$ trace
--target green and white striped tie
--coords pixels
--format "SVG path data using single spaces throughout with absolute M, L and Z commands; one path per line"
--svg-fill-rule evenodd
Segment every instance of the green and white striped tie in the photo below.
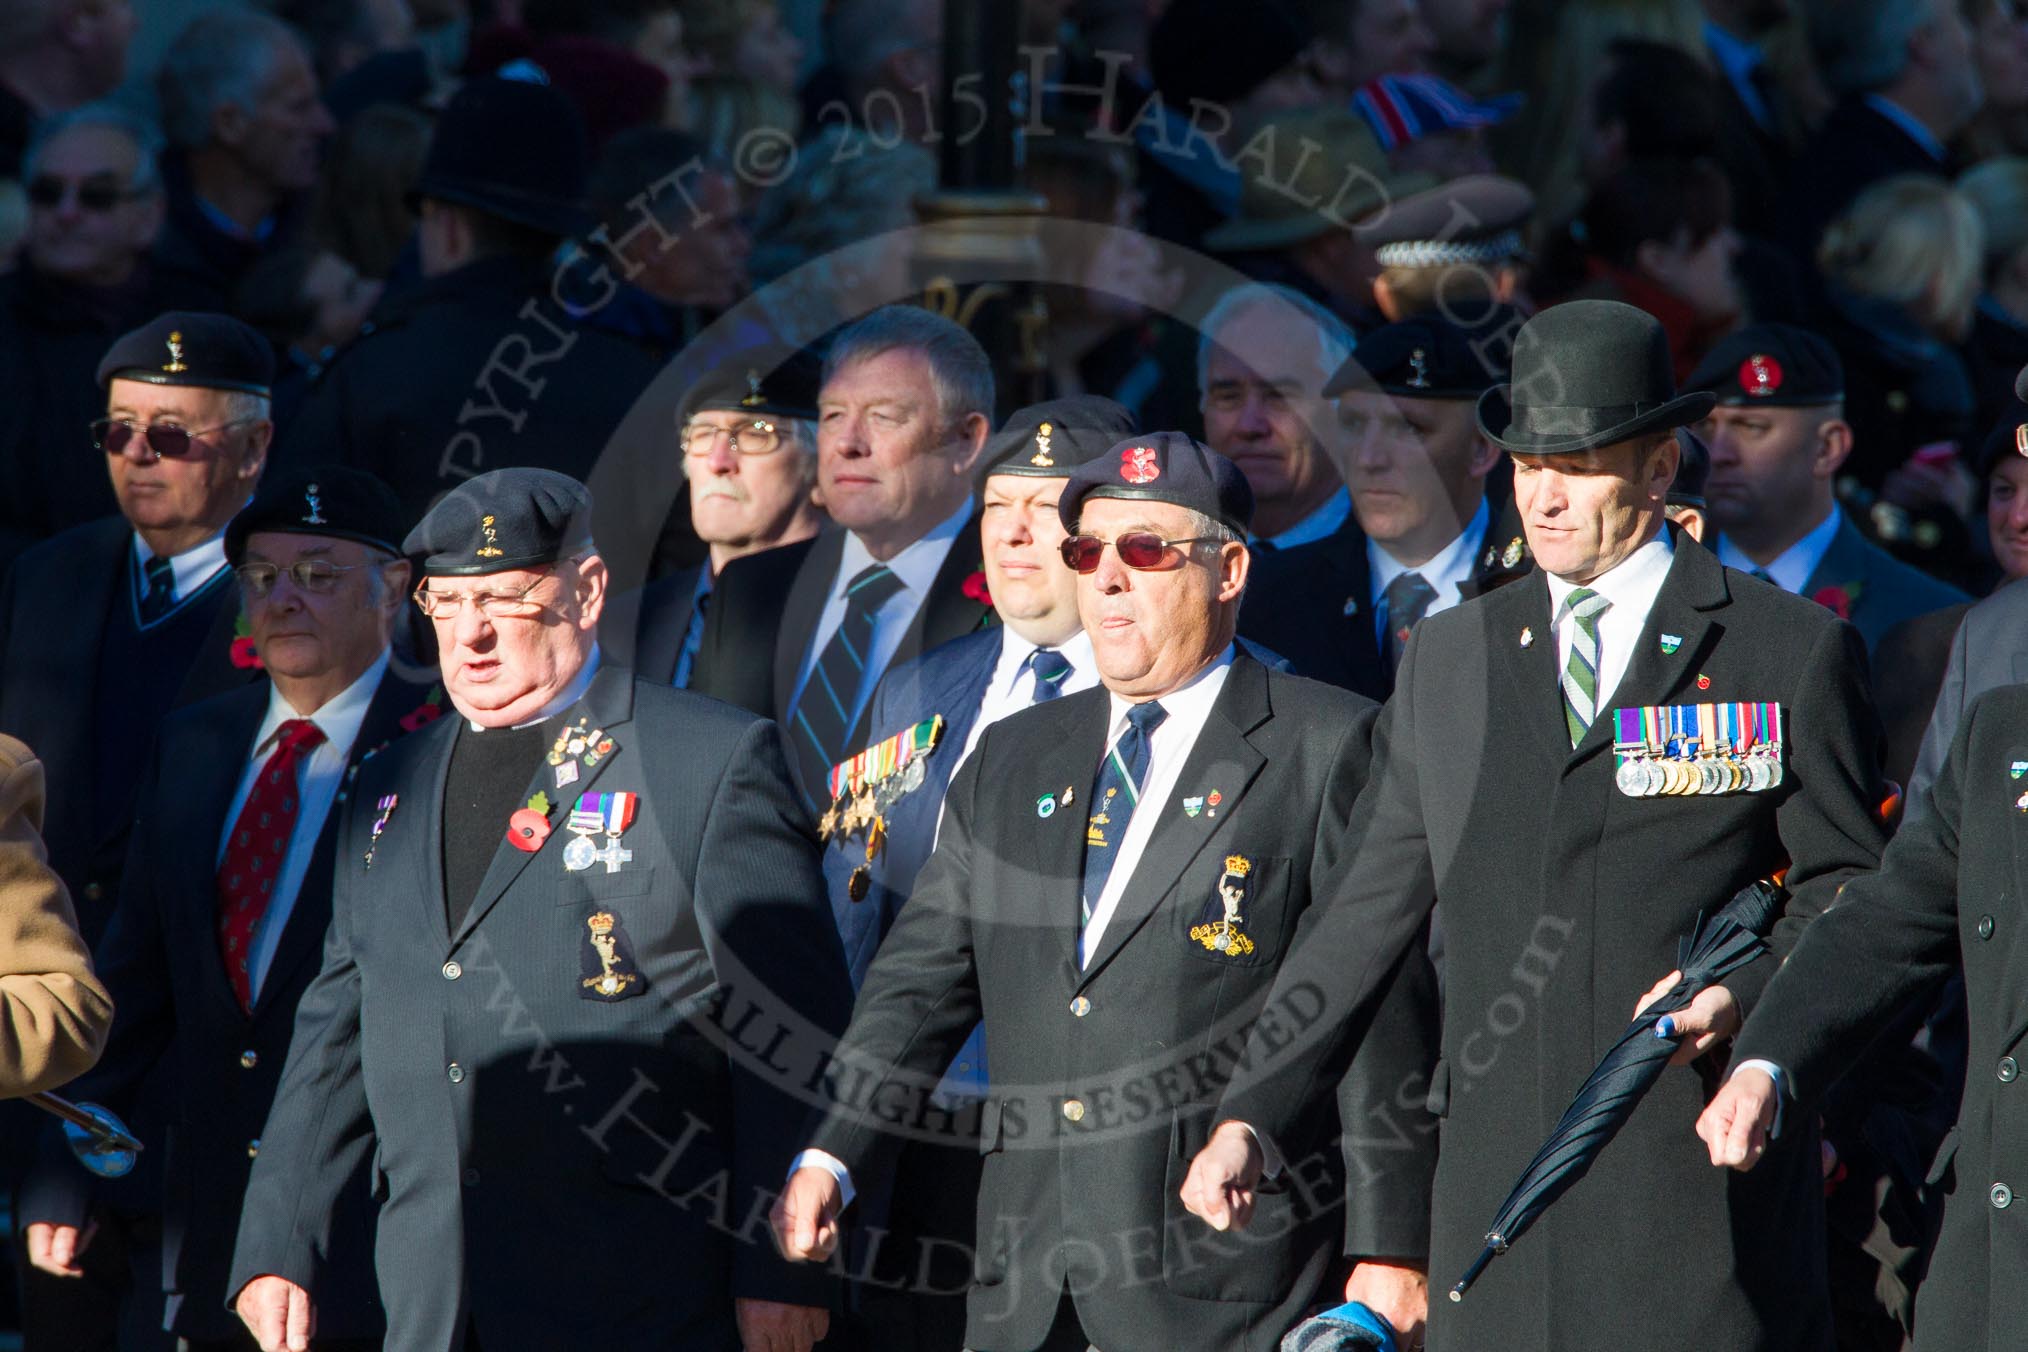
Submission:
M 1609 598 L 1581 586 L 1565 597 L 1562 608 L 1576 623 L 1561 680 L 1565 713 L 1571 746 L 1576 748 L 1596 716 L 1601 655 L 1598 621 L 1611 605 Z

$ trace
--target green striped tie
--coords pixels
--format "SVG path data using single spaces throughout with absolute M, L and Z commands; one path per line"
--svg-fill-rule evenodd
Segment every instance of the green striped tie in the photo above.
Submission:
M 1582 586 L 1569 592 L 1561 608 L 1575 620 L 1575 629 L 1561 680 L 1567 726 L 1572 747 L 1576 747 L 1596 716 L 1601 649 L 1598 627 L 1598 620 L 1611 605 L 1610 599 Z

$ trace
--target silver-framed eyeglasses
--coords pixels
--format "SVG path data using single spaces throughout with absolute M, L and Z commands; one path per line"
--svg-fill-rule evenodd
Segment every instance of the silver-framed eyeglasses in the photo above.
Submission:
M 321 595 L 335 591 L 343 575 L 368 565 L 339 565 L 323 559 L 304 559 L 286 566 L 265 562 L 250 562 L 238 566 L 235 571 L 244 592 L 253 599 L 263 599 L 270 595 L 281 576 L 286 574 L 298 591 Z
M 755 419 L 731 428 L 700 422 L 687 423 L 682 430 L 681 438 L 686 456 L 705 457 L 714 451 L 721 436 L 728 436 L 736 453 L 742 456 L 755 456 L 771 454 L 783 445 L 780 428 L 775 424 L 763 419 Z

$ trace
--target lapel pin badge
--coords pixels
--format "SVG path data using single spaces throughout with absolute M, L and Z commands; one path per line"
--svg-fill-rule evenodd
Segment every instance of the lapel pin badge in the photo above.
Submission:
M 1696 685 L 1699 690 L 1708 690 L 1711 685 L 1711 681 L 1708 675 L 1700 673 L 1696 681 Z
M 2028 813 L 2028 792 L 2024 792 L 2016 801 L 2015 804 L 2017 811 Z
M 1049 819 L 1054 813 L 1057 806 L 1057 796 L 1052 793 L 1041 795 L 1036 801 L 1036 812 L 1039 819 Z
M 1355 616 L 1359 610 L 1359 605 L 1356 597 L 1348 596 L 1343 603 L 1343 616 L 1348 617 Z
M 1194 819 L 1202 812 L 1205 804 L 1205 796 L 1186 796 L 1181 801 L 1181 805 L 1187 817 Z
M 1681 648 L 1682 640 L 1680 636 L 1672 634 L 1663 634 L 1660 638 L 1660 647 L 1664 655 L 1673 655 Z
M 1222 793 L 1214 788 L 1205 797 L 1208 817 L 1215 817 L 1217 808 L 1222 801 Z
M 546 793 L 538 792 L 528 800 L 527 805 L 511 814 L 506 835 L 507 842 L 525 853 L 534 853 L 540 850 L 551 829 L 547 816 L 550 804 Z
M 391 816 L 399 801 L 397 794 L 387 794 L 378 799 L 376 816 L 370 828 L 369 846 L 364 856 L 364 866 L 368 871 L 372 867 L 379 840 L 386 829 Z
M 1067 785 L 1060 795 L 1061 802 L 1066 808 L 1073 804 L 1075 795 L 1074 786 Z
M 1524 649 L 1531 647 L 1534 641 L 1532 627 L 1524 627 L 1519 636 L 1519 646 Z
M 2028 773 L 2028 761 L 2016 760 L 2011 763 L 2009 772 L 2012 779 L 2018 780 L 2022 778 L 2024 773 Z

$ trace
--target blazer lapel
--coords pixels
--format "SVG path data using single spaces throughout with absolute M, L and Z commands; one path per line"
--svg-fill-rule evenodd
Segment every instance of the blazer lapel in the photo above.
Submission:
M 1867 561 L 1863 539 L 1841 507 L 1833 506 L 1839 517 L 1838 526 L 1817 565 L 1807 580 L 1801 594 L 1807 599 L 1813 599 L 1826 588 L 1852 589 L 1855 584 L 1864 584 L 1867 573 Z M 1862 599 L 1862 594 L 1853 594 L 1849 599 L 1854 605 Z
M 1538 574 L 1486 597 L 1482 604 L 1488 631 L 1485 637 L 1494 655 L 1495 679 L 1505 687 L 1494 691 L 1491 705 L 1524 729 L 1551 764 L 1561 765 L 1572 755 L 1562 701 L 1556 634 L 1552 622 L 1546 575 Z
M 950 548 L 897 653 L 896 662 L 977 630 L 991 608 L 963 594 L 964 579 L 982 569 L 979 517 L 976 511 L 967 521 Z
M 1024 897 L 1004 919 L 1013 926 L 1040 926 L 1049 936 L 1056 966 L 1067 989 L 1078 983 L 1077 947 L 1087 799 L 1104 749 L 1112 702 L 1102 687 L 1068 696 L 1050 707 L 1066 714 L 1069 731 L 1053 739 L 1032 761 L 1032 778 L 996 797 L 1024 824 L 1021 830 L 1010 830 L 1004 838 L 1013 851 L 1026 851 L 1039 886 L 1030 890 L 1035 902 Z M 1048 819 L 1040 819 L 1035 800 L 1046 794 L 1053 796 L 1056 806 Z M 1071 802 L 1064 802 L 1064 788 L 1073 789 Z M 1057 893 L 1051 880 L 1065 880 Z
M 831 529 L 817 537 L 798 571 L 784 602 L 775 650 L 773 711 L 778 721 L 787 716 L 803 660 L 814 637 L 842 558 L 844 531 Z
M 268 685 L 262 681 L 258 698 L 248 698 L 216 727 L 216 745 L 233 750 L 231 754 L 198 758 L 188 769 L 187 793 L 182 800 L 194 805 L 185 838 L 197 847 L 182 852 L 185 882 L 168 893 L 193 910 L 191 933 L 198 935 L 199 962 L 207 974 L 201 983 L 235 1018 L 244 1016 L 231 985 L 217 939 L 217 864 L 219 846 L 231 824 L 226 820 L 240 779 L 255 748 L 252 743 L 266 714 Z
M 1080 988 L 1089 984 L 1155 911 L 1222 822 L 1208 812 L 1192 816 L 1176 810 L 1170 802 L 1149 799 L 1135 809 L 1159 814 L 1146 846 L 1076 984 Z M 1248 740 L 1246 735 L 1270 717 L 1265 669 L 1251 659 L 1237 658 L 1177 782 L 1185 790 L 1198 786 L 1217 787 L 1227 800 L 1226 818 L 1230 819 L 1266 761 Z
M 581 713 L 588 721 L 588 728 L 625 733 L 614 736 L 615 750 L 593 766 L 582 769 L 579 778 L 561 791 L 555 786 L 553 769 L 546 761 L 538 763 L 531 775 L 524 798 L 542 791 L 550 796 L 551 836 L 533 853 L 508 845 L 504 832 L 488 869 L 451 945 L 461 944 L 534 858 L 560 854 L 568 833 L 554 829 L 569 816 L 570 805 L 590 789 L 611 765 L 623 756 L 640 748 L 629 748 L 633 674 L 623 667 L 602 667 L 583 699 L 561 716 L 569 724 Z
M 1708 657 L 1715 627 L 1707 612 L 1727 603 L 1730 595 L 1717 559 L 1687 536 L 1677 535 L 1673 562 L 1638 638 L 1625 673 L 1570 758 L 1573 765 L 1614 744 L 1614 708 L 1675 703 L 1691 679 L 1692 672 Z M 1680 640 L 1673 653 L 1664 651 L 1661 640 L 1663 635 Z

